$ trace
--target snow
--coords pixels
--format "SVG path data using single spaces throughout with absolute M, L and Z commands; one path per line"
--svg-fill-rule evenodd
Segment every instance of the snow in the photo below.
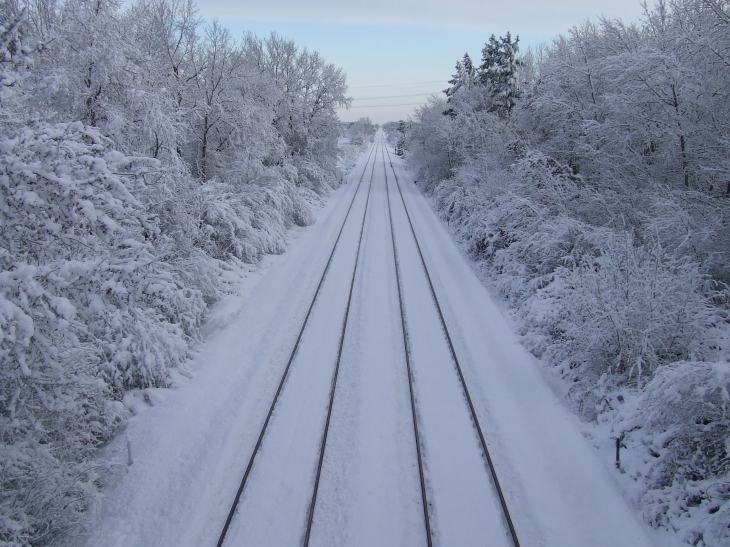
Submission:
M 430 291 L 395 183 L 391 175 L 390 189 L 399 258 L 402 270 L 402 282 L 410 343 L 417 405 L 424 447 L 423 455 L 429 484 L 428 497 L 432 506 L 432 532 L 440 545 L 479 545 L 486 541 L 491 545 L 510 546 L 499 503 L 484 464 L 479 443 L 437 312 L 430 295 Z
M 407 378 L 400 327 L 400 313 L 382 173 L 382 158 L 378 155 L 370 203 L 370 215 L 367 221 L 346 339 L 316 508 L 311 540 L 312 545 L 425 545 L 426 541 Z
M 102 454 L 126 470 L 106 495 L 87 546 L 190 546 L 215 545 L 304 316 L 366 163 L 367 153 L 309 227 L 297 229 L 286 254 L 270 258 L 264 273 L 252 275 L 239 296 L 218 304 L 207 327 L 208 340 L 176 380 L 176 389 L 135 391 L 124 399 L 131 413 L 126 430 Z M 612 473 L 582 434 L 579 421 L 566 410 L 544 380 L 533 357 L 523 347 L 403 167 L 394 159 L 397 173 L 507 499 L 522 546 L 645 546 L 661 544 L 623 497 Z M 386 200 L 383 156 L 377 154 L 364 237 L 312 531 L 312 545 L 409 545 L 426 544 Z M 225 543 L 229 545 L 292 545 L 302 541 L 331 380 L 371 172 L 368 168 L 326 279 Z M 394 182 L 388 175 L 409 330 L 435 545 L 510 545 L 499 507 L 427 287 Z

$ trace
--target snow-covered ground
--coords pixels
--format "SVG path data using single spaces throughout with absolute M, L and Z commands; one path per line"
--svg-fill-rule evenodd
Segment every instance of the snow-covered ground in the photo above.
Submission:
M 114 488 L 109 490 L 87 544 L 91 546 L 196 546 L 216 543 L 271 402 L 345 215 L 354 196 L 351 212 L 226 539 L 225 545 L 299 545 L 304 534 L 336 357 L 363 217 L 367 212 L 312 531 L 312 545 L 426 545 L 426 541 L 386 192 L 390 194 L 405 306 L 434 545 L 510 545 L 501 513 L 425 278 L 387 155 L 378 147 L 367 166 L 367 152 L 310 227 L 298 229 L 286 254 L 269 259 L 269 268 L 245 289 L 249 296 L 220 305 L 209 323 L 216 328 L 173 390 L 149 390 L 126 401 L 135 411 L 126 432 L 107 448 L 107 455 L 127 468 Z M 645 546 L 663 544 L 628 505 L 601 457 L 582 435 L 579 422 L 561 405 L 454 243 L 397 159 L 392 160 L 411 216 L 522 546 Z

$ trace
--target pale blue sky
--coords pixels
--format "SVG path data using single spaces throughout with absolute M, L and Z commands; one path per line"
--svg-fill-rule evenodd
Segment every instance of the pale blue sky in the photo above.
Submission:
M 423 104 L 430 93 L 439 93 L 446 87 L 457 60 L 467 51 L 477 63 L 481 49 L 491 34 L 503 35 L 508 31 L 520 35 L 522 47 L 546 42 L 589 17 L 595 20 L 600 14 L 620 18 L 627 22 L 638 21 L 642 12 L 639 0 L 614 0 L 610 3 L 599 0 L 558 0 L 547 2 L 536 0 L 514 0 L 497 2 L 493 0 L 371 0 L 367 3 L 352 5 L 334 0 L 270 0 L 253 2 L 246 0 L 198 0 L 201 15 L 208 19 L 216 17 L 237 36 L 248 30 L 265 37 L 272 30 L 304 47 L 320 52 L 326 60 L 344 69 L 348 76 L 349 96 L 354 97 L 353 108 L 339 112 L 341 119 L 348 122 L 367 115 L 376 123 L 407 118 L 417 104 Z

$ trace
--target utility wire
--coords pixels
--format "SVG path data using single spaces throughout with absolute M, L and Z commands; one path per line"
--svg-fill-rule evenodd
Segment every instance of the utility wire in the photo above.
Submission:
M 390 96 L 365 97 L 359 98 L 354 98 L 351 100 L 356 101 L 374 100 L 381 99 L 389 99 L 411 97 L 423 97 L 438 93 L 439 92 L 434 92 L 430 93 L 426 93 L 410 94 Z
M 349 109 L 368 108 L 390 107 L 401 106 L 421 106 L 425 103 L 401 103 L 399 104 L 392 104 L 374 105 L 352 106 L 349 107 Z
M 393 84 L 385 84 L 365 86 L 361 86 L 349 87 L 350 90 L 361 89 L 379 88 L 386 87 L 404 87 L 414 85 L 421 85 L 439 83 L 444 83 L 444 80 L 436 80 L 438 81 L 416 82 L 412 82 Z

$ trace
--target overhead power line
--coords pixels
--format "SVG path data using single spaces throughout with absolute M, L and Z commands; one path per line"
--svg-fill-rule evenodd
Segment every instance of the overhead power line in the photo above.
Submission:
M 397 98 L 416 97 L 425 97 L 439 92 L 434 92 L 430 93 L 426 93 L 410 94 L 390 96 L 365 97 L 357 98 L 353 98 L 353 101 L 363 101 L 370 100 L 389 99 Z
M 425 103 L 401 103 L 399 104 L 395 104 L 373 105 L 351 106 L 350 105 L 349 109 L 365 108 L 378 108 L 385 107 L 408 106 L 420 106 Z
M 365 86 L 359 86 L 349 87 L 350 90 L 361 89 L 379 88 L 386 87 L 403 87 L 415 85 L 420 85 L 440 83 L 444 83 L 444 80 L 436 80 L 438 81 L 416 82 L 411 82 L 392 84 L 385 84 Z

